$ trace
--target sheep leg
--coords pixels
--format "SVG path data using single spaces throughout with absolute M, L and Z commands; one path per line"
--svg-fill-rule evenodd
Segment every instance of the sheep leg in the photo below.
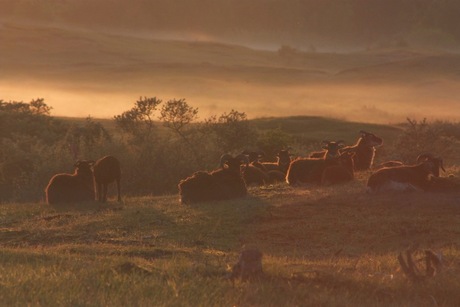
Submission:
M 118 202 L 121 202 L 121 193 L 120 184 L 120 180 L 119 177 L 116 181 L 117 186 L 118 198 Z
M 106 202 L 107 200 L 108 184 L 103 184 L 103 202 Z
M 97 183 L 97 199 L 98 201 L 102 201 L 102 185 L 101 183 Z

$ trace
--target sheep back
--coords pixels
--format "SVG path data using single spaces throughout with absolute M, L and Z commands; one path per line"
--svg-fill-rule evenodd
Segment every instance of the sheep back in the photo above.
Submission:
M 55 204 L 76 202 L 91 201 L 95 199 L 93 175 L 91 168 L 92 161 L 78 161 L 75 165 L 76 169 L 74 174 L 69 174 L 63 173 L 54 175 L 50 180 L 45 190 L 46 202 L 49 204 Z
M 411 190 L 427 190 L 430 184 L 430 174 L 432 174 L 434 166 L 432 163 L 423 163 L 415 166 L 399 166 L 383 168 L 377 171 L 370 176 L 367 182 L 367 187 L 369 192 L 377 192 L 391 190 L 398 190 L 402 191 Z
M 304 158 L 300 158 L 291 162 L 291 163 L 288 169 L 286 177 L 286 182 L 291 185 L 295 185 L 299 183 L 311 183 L 320 184 L 323 171 L 327 166 L 336 164 L 331 160 L 333 159 L 328 160 L 322 159 Z

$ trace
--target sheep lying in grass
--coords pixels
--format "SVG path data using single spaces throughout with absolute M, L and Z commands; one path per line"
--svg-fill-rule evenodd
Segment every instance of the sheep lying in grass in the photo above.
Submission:
M 340 140 L 333 142 L 335 141 L 328 141 L 324 140 L 322 143 L 322 148 L 325 150 L 323 151 L 312 152 L 309 157 L 312 158 L 322 158 L 324 159 L 331 158 L 339 156 L 339 150 L 345 146 L 344 141 Z
M 47 204 L 56 204 L 77 202 L 90 201 L 95 200 L 93 173 L 91 168 L 94 162 L 94 161 L 81 160 L 74 163 L 75 170 L 74 174 L 63 173 L 54 175 L 50 180 L 48 185 L 45 190 L 46 200 Z
M 398 191 L 427 191 L 430 185 L 430 176 L 433 176 L 436 171 L 436 164 L 429 160 L 426 160 L 416 165 L 407 165 L 384 168 L 377 171 L 370 176 L 367 183 L 367 192 L 373 192 Z
M 244 155 L 240 155 L 233 157 L 227 153 L 221 156 L 219 169 L 209 172 L 200 171 L 185 179 L 180 181 L 179 185 L 178 185 L 181 203 L 185 204 L 208 201 L 221 200 L 244 197 L 247 193 L 246 185 L 240 171 L 241 164 L 247 164 L 249 159 Z
M 355 152 L 354 161 L 354 171 L 360 171 L 369 170 L 372 166 L 376 151 L 375 147 L 383 145 L 383 139 L 379 137 L 372 133 L 361 130 L 360 133 L 360 137 L 355 145 L 345 147 L 339 150 L 341 153 L 346 152 Z
M 292 161 L 289 167 L 286 177 L 286 181 L 289 185 L 310 184 L 321 184 L 324 171 L 328 168 L 334 166 L 346 165 L 350 163 L 350 159 L 353 155 L 349 153 L 344 153 L 339 156 L 334 158 L 325 159 L 317 158 L 300 158 Z M 326 178 L 324 181 L 327 182 Z
M 321 185 L 328 186 L 332 185 L 346 182 L 354 180 L 354 165 L 353 158 L 356 153 L 350 152 L 346 152 L 339 156 L 339 162 L 337 165 L 333 165 L 325 168 L 322 174 L 321 181 Z
M 263 162 L 261 163 L 264 168 L 268 171 L 266 172 L 275 171 L 279 171 L 285 174 L 286 174 L 288 169 L 291 162 L 291 155 L 289 152 L 289 150 L 283 149 L 284 150 L 280 150 L 277 154 L 277 161 L 275 162 Z
M 262 154 L 258 152 L 252 151 L 245 151 L 241 154 L 248 156 L 248 163 L 242 166 L 241 169 L 242 175 L 247 186 L 252 185 L 263 185 L 269 182 L 269 178 L 267 170 L 259 161 L 262 156 Z
M 106 202 L 107 199 L 108 185 L 113 182 L 116 182 L 118 195 L 118 201 L 121 201 L 120 184 L 121 171 L 120 167 L 120 163 L 116 157 L 110 156 L 106 156 L 96 161 L 93 167 L 94 173 L 94 179 L 96 187 L 97 193 L 97 199 L 101 202 Z

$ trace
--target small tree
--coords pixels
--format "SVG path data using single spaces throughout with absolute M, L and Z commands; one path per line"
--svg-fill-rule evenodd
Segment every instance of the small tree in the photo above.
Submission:
M 141 97 L 136 102 L 134 107 L 132 109 L 114 117 L 116 125 L 119 128 L 125 133 L 129 135 L 133 143 L 140 144 L 150 140 L 154 133 L 155 129 L 154 114 L 158 107 L 163 101 L 155 97 L 149 98 L 145 97 Z
M 402 160 L 408 163 L 413 163 L 419 154 L 426 152 L 445 157 L 451 154 L 453 149 L 452 144 L 456 143 L 451 136 L 447 136 L 441 128 L 442 126 L 430 123 L 424 118 L 421 122 L 414 119 L 407 118 L 408 123 L 403 133 L 399 137 L 395 145 L 400 155 Z
M 198 108 L 194 108 L 188 105 L 184 98 L 178 100 L 174 99 L 166 102 L 162 107 L 159 118 L 163 123 L 164 126 L 172 130 L 175 134 L 179 136 L 186 146 L 192 153 L 196 162 L 200 168 L 204 168 L 203 160 L 203 156 L 197 148 L 200 145 L 193 141 L 193 135 L 191 135 L 192 130 L 190 128 L 190 124 L 194 122 L 198 117 Z
M 255 142 L 257 133 L 248 120 L 246 114 L 232 109 L 229 113 L 223 113 L 220 117 L 213 116 L 205 120 L 205 128 L 212 132 L 215 136 L 215 140 L 218 147 L 222 152 L 240 151 L 249 146 Z

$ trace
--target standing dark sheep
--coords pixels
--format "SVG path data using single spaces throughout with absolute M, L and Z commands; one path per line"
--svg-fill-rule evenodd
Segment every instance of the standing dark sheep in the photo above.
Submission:
M 75 163 L 75 170 L 74 174 L 70 174 L 64 173 L 55 175 L 51 178 L 49 183 L 45 190 L 46 200 L 47 204 L 56 204 L 76 202 L 91 201 L 95 198 L 93 174 L 91 167 L 95 161 L 80 160 Z
M 109 155 L 104 157 L 97 160 L 93 167 L 94 171 L 94 179 L 96 187 L 97 193 L 97 199 L 101 202 L 107 202 L 107 197 L 108 185 L 115 181 L 117 185 L 118 201 L 121 201 L 120 184 L 121 171 L 120 167 L 120 163 L 117 158 Z

